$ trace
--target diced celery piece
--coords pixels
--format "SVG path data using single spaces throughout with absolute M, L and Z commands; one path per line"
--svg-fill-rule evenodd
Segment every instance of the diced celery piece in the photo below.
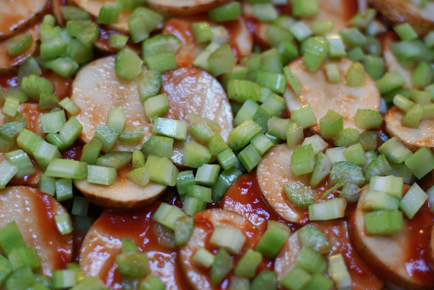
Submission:
M 384 94 L 400 88 L 404 85 L 406 84 L 406 82 L 404 78 L 399 72 L 395 71 L 390 71 L 385 74 L 382 78 L 376 81 L 376 84 L 379 90 L 380 94 Z
M 178 174 L 178 170 L 174 164 L 166 157 L 161 157 L 149 156 L 149 157 L 145 165 L 147 168 L 149 175 L 151 181 L 164 185 L 171 186 L 176 186 L 176 179 Z
M 102 143 L 99 139 L 95 138 L 92 138 L 90 142 L 87 144 L 83 146 L 82 154 L 81 157 L 80 161 L 86 162 L 90 165 L 95 165 L 97 160 L 99 157 L 102 147 Z
M 306 18 L 310 18 L 316 16 L 319 12 L 319 5 L 318 0 L 306 0 L 308 1 L 300 0 L 296 0 L 292 2 L 292 8 L 293 16 L 295 17 Z
M 161 117 L 165 115 L 169 109 L 170 107 L 168 100 L 167 94 L 163 93 L 153 97 L 148 98 L 144 103 L 146 115 L 149 120 L 153 120 L 156 117 Z
M 308 70 L 313 72 L 318 70 L 322 65 L 327 57 L 329 50 L 329 44 L 324 37 L 312 37 L 307 39 L 304 43 L 305 50 L 303 59 L 303 63 L 308 69 Z
M 241 250 L 246 240 L 245 235 L 237 228 L 229 226 L 216 226 L 214 229 L 209 241 L 212 244 L 216 246 L 225 248 L 229 253 L 237 255 Z
M 175 228 L 175 223 L 179 217 L 180 218 L 186 216 L 184 212 L 177 207 L 175 206 L 169 205 L 165 203 L 161 203 L 159 207 L 152 217 L 154 221 L 155 221 L 167 227 L 172 230 L 176 229 Z
M 281 116 L 286 106 L 286 102 L 285 99 L 273 93 L 266 99 L 265 99 L 261 106 L 261 108 L 265 110 L 266 114 L 270 116 Z M 253 119 L 255 120 L 255 115 Z
M 216 156 L 220 153 L 225 149 L 229 147 L 219 133 L 215 133 L 210 139 L 208 145 L 209 148 L 212 155 L 215 156 Z
M 195 184 L 195 180 L 194 175 L 192 170 L 185 170 L 187 171 L 182 171 L 178 173 L 177 179 L 176 186 L 178 193 L 180 196 L 181 200 L 183 200 L 186 194 L 186 193 L 188 186 L 193 185 Z
M 302 143 L 304 135 L 303 130 L 303 128 L 296 123 L 292 121 L 290 121 L 287 125 L 285 129 L 286 131 L 286 135 L 287 145 L 289 148 L 293 148 L 297 145 L 301 143 Z
M 162 83 L 162 77 L 160 72 L 158 71 L 153 70 L 143 71 L 138 87 L 140 95 L 140 100 L 142 103 L 148 99 L 149 98 L 158 94 L 160 90 Z
M 211 72 L 214 76 L 218 76 L 224 73 L 231 71 L 235 66 L 237 61 L 233 53 L 231 48 L 228 44 L 224 44 L 215 50 L 209 57 L 207 61 Z
M 80 110 L 79 109 L 79 108 L 74 102 L 69 99 L 69 97 L 67 97 L 65 98 L 59 102 L 59 105 L 65 109 L 68 113 L 74 116 L 78 114 Z
M 385 156 L 388 160 L 388 161 L 399 164 L 400 163 L 404 162 L 406 159 L 412 155 L 412 152 L 408 149 L 401 143 L 397 137 L 393 137 L 384 143 L 378 148 L 378 152 L 381 153 L 385 154 Z
M 242 103 L 250 99 L 254 101 L 258 101 L 261 97 L 260 86 L 256 83 L 246 80 L 230 80 L 228 83 L 228 98 Z
M 262 127 L 253 121 L 251 120 L 247 120 L 241 124 L 231 131 L 228 138 L 228 142 L 227 142 L 229 146 L 233 150 L 237 150 L 242 148 L 248 144 L 253 137 L 261 131 Z
M 101 150 L 105 153 L 107 153 L 111 151 L 115 146 L 121 132 L 116 129 L 108 127 L 109 126 L 98 126 L 97 128 L 96 126 L 94 138 L 98 139 L 101 142 L 102 146 Z
M 297 233 L 298 238 L 301 246 L 304 247 L 308 247 L 322 254 L 326 254 L 330 252 L 331 247 L 326 236 L 318 229 L 314 227 L 308 227 L 303 227 L 298 230 Z
M 283 278 L 281 281 L 281 285 L 287 289 L 290 290 L 302 290 L 308 285 L 312 278 L 310 274 L 306 271 L 300 267 L 296 266 L 296 267 L 292 268 Z
M 377 211 L 374 211 L 366 214 L 364 218 L 365 224 L 366 232 L 372 235 L 378 234 L 379 235 L 392 235 L 403 228 L 403 216 L 402 212 L 397 210 L 393 211 L 389 210 L 381 210 Z
M 49 177 L 45 175 L 41 175 L 39 181 L 37 185 L 37 187 L 41 192 L 54 196 L 56 187 L 56 180 L 53 178 Z
M 73 196 L 72 179 L 68 178 L 62 178 L 56 180 L 56 198 L 58 201 L 62 201 L 67 200 L 72 198 Z
M 251 249 L 248 249 L 238 263 L 234 270 L 234 274 L 238 276 L 244 276 L 242 277 L 252 278 L 255 276 L 257 267 L 258 267 L 262 260 L 262 254 L 259 252 L 255 251 Z
M 269 269 L 264 269 L 253 279 L 251 285 L 250 289 L 252 290 L 271 289 L 276 289 L 277 287 L 277 274 L 275 271 L 267 270 Z
M 257 251 L 258 251 L 268 258 L 273 259 L 278 253 L 285 242 L 288 238 L 291 233 L 290 229 L 287 226 L 275 221 L 268 221 L 268 226 L 266 231 L 261 238 L 255 249 Z
M 434 169 L 434 153 L 430 150 L 428 148 L 422 147 L 412 155 L 405 160 L 405 165 L 412 170 L 412 171 L 417 178 L 420 179 Z
M 261 156 L 267 152 L 273 145 L 272 141 L 267 137 L 263 134 L 261 133 L 257 135 L 251 140 L 252 147 L 253 146 Z M 285 137 L 286 139 L 286 135 L 285 133 Z
M 378 176 L 372 177 L 370 181 L 369 188 L 371 190 L 384 192 L 390 195 L 391 196 L 398 198 L 402 198 L 403 190 L 403 179 L 402 177 L 398 177 L 391 175 L 382 177 Z
M 317 273 L 321 274 L 325 272 L 327 265 L 326 261 L 321 254 L 309 247 L 302 247 L 296 260 L 296 265 L 300 267 L 301 267 L 307 271 L 312 274 Z
M 314 195 L 312 190 L 311 190 L 310 186 L 306 186 L 301 182 L 297 181 L 293 181 L 288 183 L 283 186 L 284 192 L 288 198 L 290 202 L 300 208 L 305 208 L 314 203 L 315 201 Z
M 309 283 L 305 286 L 304 290 L 327 290 L 331 288 L 334 284 L 334 282 L 330 279 L 325 277 L 323 274 L 316 273 L 314 274 L 313 274 L 311 279 Z
M 208 126 L 206 122 L 201 122 L 190 127 L 190 134 L 196 141 L 205 143 L 209 141 L 214 134 L 214 133 L 210 127 Z
M 184 208 L 182 208 L 185 213 L 189 215 L 193 215 L 205 209 L 206 207 L 207 202 L 195 197 L 187 196 L 186 196 L 184 200 L 183 207 Z
M 315 115 L 311 106 L 312 105 L 306 105 L 292 111 L 291 114 L 291 120 L 298 124 L 300 126 L 304 129 L 305 129 L 314 125 L 317 123 L 317 119 Z
M 336 198 L 323 202 L 309 205 L 309 219 L 313 221 L 314 220 L 328 220 L 340 218 L 344 217 L 346 208 L 347 202 L 345 198 Z
M 146 168 L 147 167 L 140 167 L 131 171 L 126 175 L 128 179 L 137 185 L 142 187 L 146 186 L 149 182 L 149 174 Z
M 370 189 L 365 195 L 362 201 L 362 206 L 363 210 L 367 211 L 382 210 L 386 209 L 389 210 L 397 210 L 398 208 L 399 203 L 399 199 L 381 191 L 372 190 Z
M 217 285 L 221 283 L 228 274 L 229 274 L 233 267 L 233 261 L 231 257 L 224 248 L 220 248 L 215 256 L 214 262 L 211 267 L 210 276 L 211 282 L 215 285 Z M 235 3 L 239 4 L 238 2 Z
M 59 133 L 59 137 L 64 140 L 66 144 L 71 145 L 74 143 L 74 142 L 78 137 L 82 131 L 83 127 L 78 121 L 75 117 L 71 116 L 69 119 L 62 128 Z M 95 136 L 96 134 L 97 130 L 96 132 L 95 130 Z
M 315 164 L 315 155 L 313 150 L 313 146 L 310 144 L 308 145 L 302 146 L 295 149 L 291 157 L 291 170 L 294 175 L 297 176 L 305 174 L 312 172 Z
M 212 156 L 209 149 L 208 148 L 193 141 L 191 141 L 184 146 L 184 150 L 183 165 L 194 168 L 197 168 L 201 166 L 210 162 Z
M 196 183 L 201 185 L 210 186 L 214 185 L 217 179 L 218 175 L 220 171 L 220 166 L 215 164 L 205 164 L 201 166 L 197 169 L 195 180 Z
M 383 119 L 380 113 L 376 111 L 369 109 L 358 109 L 356 112 L 355 119 L 355 123 L 358 128 L 370 130 L 368 129 L 375 129 L 380 127 L 383 121 Z
M 186 121 L 182 121 L 169 119 L 165 118 L 156 118 L 152 131 L 153 134 L 159 134 L 165 136 L 170 137 L 176 140 L 182 140 L 180 141 L 186 140 L 187 134 L 188 125 Z
M 350 163 L 360 166 L 364 165 L 365 163 L 364 151 L 360 143 L 359 143 L 352 145 L 345 149 L 342 154 L 346 160 Z
M 34 174 L 36 171 L 29 157 L 24 151 L 19 149 L 5 154 L 6 159 L 8 160 L 14 165 L 18 168 L 18 172 L 15 175 L 16 178 L 21 178 L 25 176 Z
M 328 276 L 335 282 L 337 289 L 350 289 L 352 285 L 352 281 L 343 257 L 341 253 L 329 257 Z
M 203 186 L 197 185 L 191 185 L 187 187 L 186 194 L 186 200 L 188 197 L 192 197 L 200 200 L 207 203 L 211 202 L 212 190 L 209 188 Z
M 35 282 L 35 278 L 33 273 L 31 267 L 27 265 L 16 270 L 9 275 L 5 282 L 6 288 L 7 289 L 21 290 L 25 290 L 32 286 Z
M 143 145 L 141 150 L 146 157 L 151 155 L 160 157 L 164 157 L 171 158 L 172 154 L 174 139 L 166 137 L 158 136 L 151 136 Z
M 146 253 L 138 252 L 129 252 L 127 253 L 121 253 L 116 256 L 116 262 L 118 266 L 118 269 L 120 273 L 126 276 L 135 277 L 140 277 L 149 273 L 150 271 L 148 258 Z
M 269 89 L 274 92 L 279 94 L 283 94 L 286 87 L 286 77 L 282 74 L 276 72 L 261 70 L 257 72 L 256 81 L 260 86 L 261 86 Z
M 252 171 L 259 163 L 261 160 L 261 156 L 257 151 L 253 145 L 250 144 L 244 148 L 238 155 L 238 157 L 248 172 Z
M 124 130 L 122 132 L 119 137 L 119 141 L 123 142 L 127 142 L 131 143 L 136 142 L 142 140 L 142 139 L 144 135 L 144 128 L 142 127 L 130 125 L 126 125 Z
M 47 168 L 52 161 L 56 159 L 61 159 L 62 157 L 57 147 L 47 142 L 43 141 L 42 142 L 38 142 L 33 152 L 33 154 L 38 164 L 42 169 L 47 170 Z
M 241 4 L 238 2 L 230 2 L 230 3 L 222 5 L 216 8 L 212 9 L 208 11 L 208 15 L 211 20 L 217 22 L 223 22 L 237 19 L 239 15 L 240 17 L 241 11 Z
M 329 44 L 329 56 L 332 58 L 339 58 L 343 57 L 347 54 L 345 50 L 345 46 L 339 34 L 335 33 L 330 33 L 325 36 Z
M 174 225 L 175 243 L 178 246 L 182 246 L 188 243 L 189 240 L 193 232 L 194 227 L 194 223 L 195 221 L 193 217 L 187 216 L 182 216 L 178 218 L 177 218 Z
M 59 111 L 54 111 L 40 115 L 40 121 L 43 133 L 55 133 L 60 132 L 64 125 L 66 121 L 65 111 L 61 110 L 57 110 Z
M 192 257 L 192 259 L 194 262 L 207 269 L 209 269 L 212 265 L 214 263 L 215 257 L 214 255 L 204 248 L 198 248 Z
M 399 203 L 399 207 L 406 216 L 407 218 L 412 219 L 416 214 L 428 198 L 427 194 L 421 189 L 417 183 L 414 183 L 404 196 Z
M 218 177 L 216 182 L 212 188 L 213 193 L 212 194 L 212 198 L 214 202 L 218 202 L 225 194 L 227 190 L 234 181 L 240 176 L 241 176 L 242 172 L 238 170 L 235 166 L 223 171 Z
M 126 47 L 119 51 L 116 55 L 115 60 L 115 70 L 118 75 L 128 80 L 131 80 L 139 75 L 142 71 L 142 66 L 143 62 L 141 58 L 132 50 Z
M 310 180 L 310 184 L 312 188 L 316 188 L 329 174 L 331 170 L 332 166 L 332 162 L 330 160 L 324 153 L 320 152 L 319 152 L 316 157 L 315 164 Z
M 87 163 L 73 160 L 58 159 L 54 159 L 49 165 L 45 173 L 49 177 L 68 178 L 77 179 L 81 179 L 87 177 Z

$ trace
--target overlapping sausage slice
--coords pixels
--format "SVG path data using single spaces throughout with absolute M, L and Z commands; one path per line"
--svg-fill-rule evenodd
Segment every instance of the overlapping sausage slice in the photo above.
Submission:
M 341 60 L 333 61 L 327 61 L 336 63 L 341 75 L 342 82 L 338 84 L 331 84 L 327 79 L 324 69 L 322 68 L 315 72 L 311 72 L 302 65 L 302 60 L 300 59 L 289 64 L 289 67 L 301 84 L 302 88 L 300 96 L 297 96 L 292 90 L 287 89 L 284 94 L 289 110 L 291 111 L 305 105 L 310 104 L 318 121 L 325 115 L 330 108 L 344 117 L 344 128 L 350 127 L 355 129 L 354 117 L 358 109 L 366 109 L 379 110 L 380 102 L 380 95 L 375 83 L 365 72 L 365 77 L 366 83 L 362 86 L 355 88 L 346 85 L 345 76 L 348 69 L 352 64 L 352 61 L 342 58 Z
M 371 270 L 353 247 L 348 236 L 348 222 L 344 220 L 335 220 L 333 221 L 327 221 L 312 223 L 306 227 L 314 227 L 320 230 L 327 238 L 330 245 L 330 252 L 325 256 L 330 256 L 341 253 L 343 257 L 352 281 L 351 289 L 355 290 L 372 289 L 383 289 L 384 280 L 376 273 Z M 280 282 L 290 270 L 296 266 L 295 262 L 299 254 L 301 247 L 297 232 L 294 232 L 288 239 L 283 246 L 275 260 L 275 270 L 278 274 L 278 281 Z
M 82 0 L 73 0 L 76 5 L 90 13 L 92 16 L 97 17 L 102 6 L 107 2 L 112 2 L 114 1 L 106 0 L 98 0 L 94 1 Z M 127 22 L 132 13 L 132 11 L 122 10 L 121 11 L 118 18 L 116 22 L 108 25 L 110 28 L 120 32 L 129 33 L 129 30 Z
M 216 7 L 225 4 L 231 0 L 150 0 L 146 3 L 154 9 L 166 15 L 173 16 L 188 16 L 200 13 L 205 12 Z
M 18 30 L 26 26 L 38 15 L 46 8 L 49 1 L 47 0 L 15 0 L 13 1 L 0 1 L 0 39 L 3 39 L 12 35 Z
M 291 157 L 294 149 L 290 149 L 285 145 L 278 145 L 267 152 L 259 164 L 257 170 L 257 177 L 260 188 L 266 200 L 272 209 L 285 220 L 287 221 L 299 223 L 306 223 L 308 219 L 308 213 L 307 209 L 300 209 L 289 201 L 283 190 L 283 186 L 289 182 L 299 182 L 305 185 L 309 185 L 309 179 L 308 175 L 296 176 L 291 172 Z M 322 194 L 321 190 L 315 190 L 316 196 L 316 200 L 320 198 Z
M 369 3 L 373 5 L 376 9 L 395 23 L 402 23 L 406 22 L 410 24 L 419 34 L 424 34 L 428 32 L 434 28 L 434 3 L 427 1 L 426 2 L 425 8 L 421 9 L 417 8 L 411 1 L 403 0 L 368 0 Z
M 359 202 L 355 211 L 350 220 L 350 237 L 355 247 L 369 265 L 384 277 L 397 285 L 406 289 L 432 289 L 434 282 L 434 262 L 430 250 L 430 236 L 434 218 L 428 208 L 427 204 L 424 205 L 411 221 L 404 218 L 404 228 L 391 236 L 371 235 L 367 234 L 365 230 L 365 221 L 364 217 L 366 213 L 362 208 L 362 203 Z M 360 197 L 362 201 L 367 191 L 366 187 Z
M 41 260 L 42 266 L 40 273 L 45 275 L 51 277 L 54 270 L 65 268 L 67 263 L 71 262 L 72 254 L 72 234 L 62 236 L 57 228 L 54 216 L 62 214 L 67 212 L 65 208 L 51 196 L 42 193 L 38 190 L 34 188 L 26 186 L 17 186 L 13 187 L 7 187 L 0 191 L 0 227 L 4 227 L 12 221 L 16 222 L 22 233 L 27 245 L 36 249 Z
M 159 245 L 158 238 L 153 229 L 155 224 L 151 217 L 158 207 L 159 203 L 151 207 L 134 213 L 123 213 L 108 211 L 104 211 L 100 217 L 96 220 L 88 232 L 84 240 L 81 248 L 79 262 L 81 267 L 86 275 L 99 277 L 112 289 L 122 289 L 122 275 L 118 270 L 115 260 L 116 256 L 122 252 L 122 237 L 132 238 L 140 250 L 146 252 L 149 260 L 150 271 L 158 276 L 166 285 L 166 290 L 185 290 L 190 289 L 186 284 L 181 270 L 177 265 L 177 253 L 175 249 Z
M 173 34 L 181 40 L 182 44 L 176 54 L 177 61 L 179 66 L 190 66 L 198 55 L 205 50 L 206 46 L 205 44 L 197 44 L 194 40 L 193 34 L 191 26 L 194 22 L 204 21 L 208 22 L 212 26 L 223 26 L 229 37 L 228 42 L 237 57 L 247 56 L 252 52 L 253 44 L 253 39 L 248 27 L 245 19 L 242 16 L 235 20 L 221 23 L 214 23 L 205 16 L 203 14 L 198 16 L 193 16 L 187 19 L 185 18 L 171 18 L 166 24 L 163 31 L 163 34 Z
M 386 123 L 386 129 L 388 133 L 392 136 L 397 136 L 405 145 L 408 148 L 414 152 L 415 151 L 422 147 L 434 148 L 434 119 L 429 119 L 420 121 L 418 128 L 415 128 L 402 125 L 402 120 L 405 116 L 405 112 L 400 111 L 397 107 L 393 107 L 385 114 L 384 119 Z
M 37 41 L 39 38 L 39 24 L 34 24 L 20 32 L 23 34 L 31 34 L 32 38 L 32 42 L 30 46 L 22 53 L 16 56 L 9 56 L 7 48 L 10 39 L 5 39 L 0 41 L 0 73 L 7 72 L 11 72 L 16 71 L 21 64 L 35 52 Z M 3 20 L 1 12 L 3 12 L 1 6 L 4 4 L 1 4 L 5 2 L 9 3 L 9 1 L 2 1 L 0 4 L 0 22 Z M 18 1 L 12 1 L 11 3 L 20 2 Z

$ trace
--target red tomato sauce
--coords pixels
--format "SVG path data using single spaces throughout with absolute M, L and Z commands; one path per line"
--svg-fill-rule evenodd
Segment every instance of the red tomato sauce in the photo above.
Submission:
M 33 196 L 33 204 L 35 207 L 31 210 L 35 210 L 43 216 L 42 219 L 46 222 L 42 223 L 38 223 L 38 227 L 42 227 L 45 234 L 41 236 L 39 236 L 40 242 L 46 245 L 50 245 L 56 249 L 57 253 L 57 257 L 55 266 L 55 269 L 63 269 L 67 266 L 65 265 L 70 262 L 72 257 L 72 251 L 64 247 L 66 241 L 71 238 L 72 235 L 62 236 L 57 228 L 54 216 L 55 211 L 54 206 L 55 202 L 54 198 L 48 195 L 41 193 L 35 189 L 35 193 Z
M 434 214 L 429 209 L 427 201 L 411 220 L 405 218 L 404 223 L 408 229 L 410 238 L 411 236 L 410 245 L 405 251 L 406 259 L 406 269 L 410 276 L 413 276 L 424 285 L 429 286 L 434 286 L 434 263 L 430 245 L 430 239 L 434 221 Z
M 133 239 L 138 247 L 143 251 L 148 251 L 152 252 L 150 262 L 166 273 L 170 273 L 172 279 L 171 283 L 175 283 L 178 289 L 188 290 L 189 287 L 179 266 L 170 263 L 170 257 L 177 257 L 176 249 L 172 249 L 159 245 L 157 237 L 153 230 L 155 223 L 152 219 L 152 216 L 161 203 L 157 202 L 152 206 L 136 212 L 117 212 L 105 210 L 95 222 L 92 227 L 98 229 L 98 231 L 111 239 L 121 239 L 125 237 Z M 122 274 L 117 270 L 117 266 L 115 260 L 115 255 L 110 255 L 105 261 L 104 266 L 99 276 L 111 289 L 122 289 Z

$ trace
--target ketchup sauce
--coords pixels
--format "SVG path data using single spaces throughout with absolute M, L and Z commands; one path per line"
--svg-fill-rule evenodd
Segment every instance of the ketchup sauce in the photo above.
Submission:
M 121 253 L 121 239 L 125 237 L 133 239 L 141 251 L 147 252 L 150 266 L 152 272 L 157 274 L 166 285 L 166 289 L 171 290 L 177 289 L 182 290 L 190 289 L 179 266 L 177 264 L 177 250 L 159 245 L 158 238 L 154 233 L 153 228 L 156 223 L 152 220 L 152 216 L 159 206 L 161 202 L 157 202 L 150 207 L 134 212 L 117 212 L 105 210 L 92 226 L 87 235 L 83 244 L 80 255 L 80 264 L 85 274 L 98 276 L 112 289 L 122 289 L 122 274 L 118 271 L 115 259 L 116 255 Z M 92 264 L 99 265 L 95 271 Z

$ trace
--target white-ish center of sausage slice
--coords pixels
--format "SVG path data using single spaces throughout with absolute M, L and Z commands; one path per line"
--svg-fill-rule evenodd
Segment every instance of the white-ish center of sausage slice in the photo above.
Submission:
M 294 150 L 289 148 L 285 145 L 280 145 L 275 147 L 274 147 L 266 153 L 257 168 L 257 176 L 259 185 L 264 196 L 267 202 L 274 211 L 287 221 L 299 223 L 305 221 L 308 216 L 307 209 L 300 209 L 289 201 L 283 190 L 284 185 L 290 182 L 300 182 L 305 185 L 309 185 L 309 179 L 308 175 L 296 176 L 291 172 L 291 157 Z M 316 193 L 317 199 L 322 194 L 318 191 Z
M 7 37 L 14 33 L 18 29 L 25 26 L 37 15 L 47 6 L 48 0 L 2 0 L 0 3 L 0 39 Z
M 351 219 L 350 236 L 353 243 L 358 252 L 364 257 L 368 264 L 381 271 L 385 278 L 390 280 L 394 283 L 406 289 L 415 289 L 424 288 L 424 282 L 419 280 L 417 276 L 411 273 L 412 269 L 420 267 L 422 271 L 426 271 L 424 261 L 416 261 L 421 264 L 418 266 L 414 264 L 409 259 L 407 254 L 414 245 L 411 240 L 415 238 L 411 229 L 407 221 L 404 221 L 404 228 L 391 236 L 373 235 L 369 235 L 365 230 L 365 216 L 366 212 L 362 209 L 362 204 L 360 201 Z M 363 200 L 365 194 L 369 190 L 365 187 L 360 196 L 360 200 Z M 429 251 L 429 248 L 421 250 Z
M 117 2 L 113 0 L 73 0 L 76 5 L 90 13 L 92 16 L 97 17 L 102 6 L 107 2 Z M 120 32 L 129 33 L 129 30 L 127 22 L 133 11 L 121 10 L 117 21 L 113 23 L 107 26 Z
M 192 113 L 219 123 L 221 129 L 219 132 L 222 137 L 226 141 L 231 130 L 233 130 L 233 118 L 231 108 L 227 96 L 219 82 L 212 76 L 203 70 L 191 68 L 181 68 L 179 69 L 167 72 L 163 76 L 163 82 L 162 91 L 167 93 L 170 106 L 169 112 L 164 116 L 179 120 L 187 120 L 186 115 Z M 184 145 L 192 139 L 189 135 L 186 141 L 175 141 L 172 156 L 172 161 L 178 165 L 182 165 L 183 151 Z
M 310 104 L 318 121 L 327 113 L 329 109 L 333 110 L 340 114 L 344 117 L 344 128 L 350 127 L 355 129 L 354 119 L 357 109 L 370 109 L 378 111 L 380 104 L 380 95 L 375 83 L 365 72 L 365 76 L 366 84 L 360 87 L 353 88 L 346 85 L 346 73 L 348 69 L 352 64 L 352 61 L 342 58 L 341 60 L 333 61 L 328 61 L 328 63 L 335 63 L 340 71 L 342 82 L 338 84 L 332 84 L 328 82 L 324 67 L 315 72 L 311 72 L 301 64 L 303 60 L 299 59 L 289 64 L 289 67 L 301 84 L 302 88 L 301 95 L 297 96 L 291 89 L 286 89 L 284 96 L 287 102 L 287 105 L 290 111 L 304 105 Z
M 317 228 L 327 236 L 331 251 L 325 256 L 330 256 L 341 253 L 346 263 L 352 281 L 352 285 L 351 289 L 357 290 L 368 289 L 383 289 L 384 280 L 377 275 L 370 269 L 359 255 L 353 248 L 348 237 L 348 222 L 344 220 L 334 220 L 332 221 L 328 221 L 312 223 L 306 226 Z M 299 241 L 297 232 L 294 232 L 287 240 L 282 247 L 275 261 L 275 270 L 278 274 L 278 279 L 279 283 L 286 275 L 291 270 L 296 266 L 296 260 L 302 247 Z
M 181 266 L 187 278 L 191 285 L 192 289 L 200 290 L 207 289 L 219 289 L 221 288 L 212 284 L 208 274 L 204 274 L 204 271 L 192 261 L 192 257 L 197 249 L 202 247 L 206 247 L 212 232 L 197 224 L 199 220 L 201 224 L 210 223 L 214 229 L 217 226 L 231 226 L 240 230 L 246 237 L 246 247 L 254 248 L 259 241 L 260 237 L 259 231 L 243 216 L 239 214 L 225 210 L 219 209 L 211 209 L 202 211 L 194 215 L 196 221 L 192 235 L 188 243 L 179 250 Z
M 7 187 L 0 191 L 0 228 L 5 226 L 15 220 L 26 242 L 27 246 L 34 247 L 37 251 L 42 264 L 41 274 L 51 277 L 53 270 L 64 269 L 71 260 L 72 256 L 72 234 L 62 236 L 57 228 L 54 216 L 62 214 L 67 212 L 63 206 L 52 197 L 42 193 L 35 188 L 24 186 L 17 186 L 13 187 Z
M 37 40 L 39 39 L 39 24 L 34 24 L 20 33 L 25 34 L 32 34 L 32 42 L 28 48 L 24 52 L 19 55 L 12 57 L 8 54 L 7 47 L 10 39 L 7 39 L 0 41 L 0 72 L 12 72 L 17 69 L 20 64 L 21 64 L 35 52 Z M 0 23 L 2 20 L 1 9 L 2 1 L 0 1 Z M 10 1 L 5 1 L 8 3 Z
M 147 119 L 144 107 L 140 100 L 138 89 L 139 76 L 131 81 L 125 80 L 117 75 L 114 68 L 114 57 L 110 56 L 105 58 L 98 59 L 90 63 L 80 70 L 73 83 L 73 88 L 71 100 L 75 102 L 80 109 L 80 113 L 75 117 L 83 127 L 83 129 L 79 137 L 84 143 L 89 143 L 93 136 L 97 126 L 106 126 L 110 108 L 126 108 L 126 125 L 131 125 L 143 127 L 145 131 L 145 135 L 141 141 L 134 143 L 118 142 L 113 151 L 131 151 L 135 148 L 140 148 L 146 140 L 150 137 L 152 129 L 152 125 Z
M 98 205 L 108 208 L 124 210 L 128 210 L 145 207 L 152 204 L 166 188 L 166 186 L 152 182 L 149 183 L 144 187 L 139 186 L 129 180 L 125 175 L 132 169 L 128 166 L 118 171 L 118 176 L 115 183 L 109 186 L 88 183 L 86 179 L 78 180 L 74 180 L 75 185 L 89 200 Z
M 402 120 L 406 114 L 397 108 L 393 107 L 385 114 L 384 119 L 386 123 L 386 129 L 388 133 L 392 136 L 397 136 L 410 150 L 415 151 L 422 147 L 434 148 L 434 120 L 432 119 L 423 120 L 419 123 L 418 128 L 409 127 L 402 125 Z

